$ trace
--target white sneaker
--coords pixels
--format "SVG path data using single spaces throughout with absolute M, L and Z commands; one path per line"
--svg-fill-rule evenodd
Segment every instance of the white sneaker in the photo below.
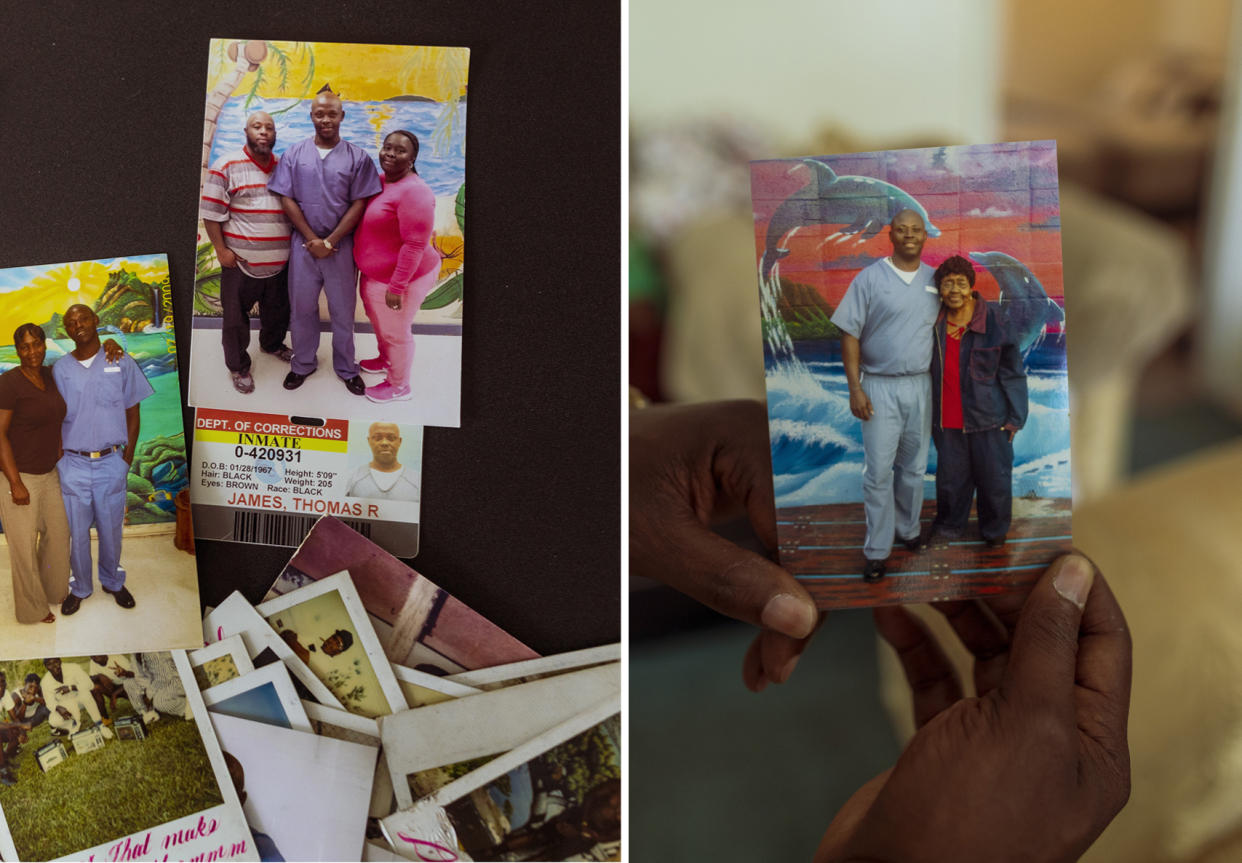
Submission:
M 155 710 L 149 710 L 143 712 L 142 718 L 144 723 L 148 725 L 155 723 L 159 720 L 160 716 Z
M 107 726 L 101 723 L 96 726 L 100 729 L 105 740 L 109 740 L 113 738 L 114 734 L 112 730 Z

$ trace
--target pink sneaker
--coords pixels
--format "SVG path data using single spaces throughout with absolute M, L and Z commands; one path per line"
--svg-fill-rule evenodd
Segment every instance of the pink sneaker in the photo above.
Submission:
M 386 380 L 376 385 L 366 388 L 365 395 L 371 401 L 377 403 L 385 403 L 412 399 L 412 394 L 410 386 L 395 387 Z
M 363 373 L 374 374 L 382 374 L 386 373 L 386 365 L 380 357 L 365 359 L 358 362 L 358 367 Z

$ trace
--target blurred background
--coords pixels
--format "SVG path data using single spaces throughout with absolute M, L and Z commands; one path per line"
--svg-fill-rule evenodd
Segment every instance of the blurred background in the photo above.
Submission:
M 629 0 L 630 208 L 629 383 L 655 402 L 764 396 L 748 164 L 753 159 L 1010 140 L 1056 139 L 1058 145 L 1074 452 L 1075 542 L 1098 562 L 1123 602 L 1134 633 L 1136 674 L 1131 726 L 1136 787 L 1130 804 L 1086 859 L 1213 862 L 1242 859 L 1242 636 L 1234 632 L 1242 600 L 1242 266 L 1232 234 L 1242 223 L 1242 17 L 1234 0 L 1043 0 L 960 0 L 904 6 L 814 0 L 781 0 L 744 10 L 702 0 Z M 859 784 L 890 765 L 910 732 L 905 688 L 874 635 L 869 611 L 833 612 L 789 682 L 754 697 L 741 686 L 741 660 L 752 633 L 657 585 L 631 581 L 630 808 L 633 860 L 809 859 L 830 817 Z M 720 529 L 748 543 L 744 525 Z

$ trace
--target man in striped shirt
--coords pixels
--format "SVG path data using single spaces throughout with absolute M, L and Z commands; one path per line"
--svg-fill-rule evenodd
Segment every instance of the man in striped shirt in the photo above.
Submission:
M 278 162 L 272 150 L 276 140 L 275 123 L 267 113 L 260 111 L 248 116 L 245 129 L 247 143 L 240 150 L 225 154 L 212 165 L 205 178 L 199 213 L 221 266 L 222 341 L 225 361 L 236 390 L 244 394 L 254 391 L 248 347 L 250 340 L 250 308 L 258 301 L 260 322 L 260 349 L 289 363 L 293 352 L 284 343 L 290 315 L 286 270 L 290 251 L 291 226 L 276 195 L 268 191 L 267 183 Z

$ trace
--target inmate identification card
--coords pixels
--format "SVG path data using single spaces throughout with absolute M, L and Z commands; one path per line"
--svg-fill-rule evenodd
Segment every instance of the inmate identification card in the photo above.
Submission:
M 417 555 L 421 479 L 422 427 L 380 421 L 328 419 L 207 409 L 196 410 L 191 480 L 191 497 L 196 538 L 296 547 L 322 515 L 334 515 L 395 556 L 408 558 Z

